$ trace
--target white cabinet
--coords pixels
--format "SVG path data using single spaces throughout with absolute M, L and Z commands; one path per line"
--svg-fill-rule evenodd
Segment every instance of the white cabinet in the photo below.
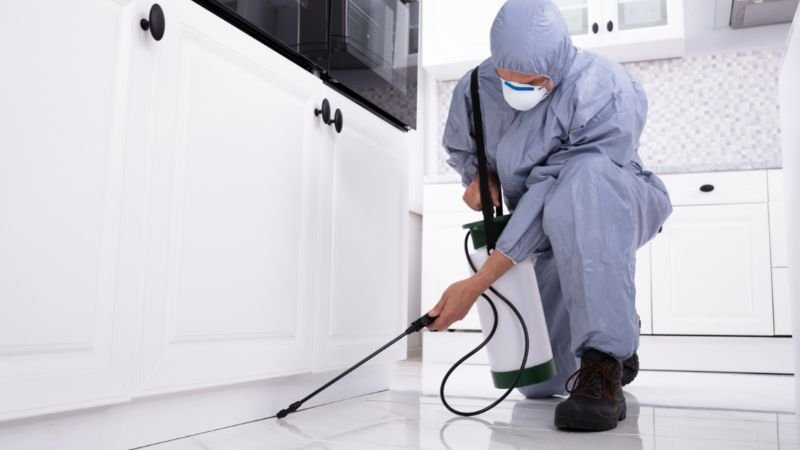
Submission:
M 23 2 L 14 5 L 13 11 L 0 16 L 0 51 L 4 59 L 0 89 L 0 301 L 0 420 L 61 410 L 66 406 L 91 406 L 119 402 L 129 399 L 130 371 L 125 359 L 133 351 L 125 321 L 128 277 L 121 273 L 121 211 L 127 199 L 123 163 L 132 150 L 127 139 L 138 123 L 128 116 L 129 83 L 135 68 L 131 63 L 132 18 L 138 7 L 133 1 L 89 0 L 65 2 Z
M 620 62 L 629 61 L 679 57 L 684 55 L 683 0 L 555 0 L 568 26 L 575 45 L 595 52 Z M 492 22 L 505 0 L 436 0 L 422 3 L 422 24 L 424 36 L 422 43 L 422 65 L 439 79 L 452 79 L 460 77 L 469 69 L 490 55 L 490 31 Z
M 594 51 L 618 62 L 679 57 L 684 55 L 683 0 L 555 0 L 567 23 L 576 46 Z
M 403 331 L 407 325 L 408 223 L 408 165 L 404 136 L 382 120 L 338 94 L 329 91 L 332 108 L 341 109 L 344 120 L 341 134 L 335 134 L 332 127 L 323 130 L 321 143 L 314 150 L 314 155 L 322 161 L 322 183 L 321 254 L 318 260 L 319 314 L 317 318 L 317 335 L 315 369 L 320 370 L 350 365 Z M 405 358 L 405 345 L 396 345 L 382 353 L 378 360 Z
M 766 182 L 763 172 L 740 172 L 742 173 L 677 175 L 663 177 L 672 196 L 674 212 L 652 243 L 652 277 L 653 333 L 660 334 L 735 335 L 773 335 L 768 213 L 766 203 L 727 204 L 737 199 L 756 199 L 766 197 Z M 696 190 L 699 195 L 708 194 L 706 205 L 693 205 Z M 698 187 L 705 185 L 715 187 L 713 191 L 703 193 Z
M 154 64 L 150 158 L 145 289 L 143 352 L 138 396 L 310 370 L 313 328 L 306 326 L 312 313 L 312 274 L 307 261 L 314 261 L 313 228 L 319 220 L 312 202 L 316 177 L 312 137 L 317 124 L 312 112 L 322 89 L 320 81 L 190 1 L 162 2 L 168 26 L 164 38 L 154 46 Z
M 151 2 L 105 0 L 65 2 L 50 0 L 44 17 L 41 2 L 18 4 L 14 14 L 0 20 L 0 50 L 16 62 L 3 71 L 0 142 L 0 347 L 0 420 L 123 402 L 146 396 L 243 382 L 349 365 L 406 326 L 408 177 L 406 135 L 324 85 L 321 81 L 189 0 L 161 0 L 167 28 L 160 42 L 140 28 L 140 19 L 148 15 Z M 313 114 L 325 97 L 345 114 L 341 135 Z M 396 346 L 382 358 L 397 359 L 405 356 L 405 346 Z M 10 36 L 30 36 L 23 42 Z

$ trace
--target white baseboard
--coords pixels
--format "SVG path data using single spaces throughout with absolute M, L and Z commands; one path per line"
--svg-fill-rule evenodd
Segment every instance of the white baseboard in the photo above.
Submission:
M 129 449 L 274 416 L 277 411 L 304 397 L 341 371 L 307 374 L 142 399 L 123 404 L 12 421 L 0 423 L 0 449 L 29 450 L 116 450 Z M 330 402 L 388 389 L 390 377 L 390 367 L 387 363 L 363 366 L 301 407 L 306 408 Z
M 655 336 L 643 335 L 640 340 L 639 356 L 641 370 L 666 370 L 744 373 L 794 374 L 791 338 L 783 337 L 664 336 Z M 480 343 L 483 338 L 481 332 L 424 332 L 422 362 L 434 362 L 453 363 Z M 472 357 L 466 364 L 488 365 L 488 359 L 485 348 Z

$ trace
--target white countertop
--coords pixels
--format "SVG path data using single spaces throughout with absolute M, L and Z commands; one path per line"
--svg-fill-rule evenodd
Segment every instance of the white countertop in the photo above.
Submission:
M 782 161 L 767 160 L 765 161 L 747 161 L 732 163 L 692 164 L 649 166 L 646 169 L 658 174 L 694 173 L 703 172 L 737 171 L 746 170 L 755 170 L 778 169 L 782 168 Z M 461 179 L 457 174 L 451 173 L 440 175 L 428 175 L 424 176 L 424 184 L 439 184 L 460 183 Z

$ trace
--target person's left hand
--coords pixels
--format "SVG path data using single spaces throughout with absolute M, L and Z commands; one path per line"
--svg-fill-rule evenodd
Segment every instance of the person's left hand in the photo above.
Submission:
M 435 321 L 427 327 L 430 331 L 446 330 L 451 324 L 464 318 L 482 292 L 482 291 L 473 277 L 454 283 L 447 288 L 443 294 L 440 300 L 428 313 L 429 316 L 436 317 Z

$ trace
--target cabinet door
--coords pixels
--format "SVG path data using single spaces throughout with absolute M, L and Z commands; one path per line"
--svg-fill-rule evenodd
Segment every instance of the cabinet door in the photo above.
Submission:
M 436 304 L 447 287 L 454 282 L 467 278 L 470 274 L 470 270 L 464 254 L 464 240 L 466 232 L 462 227 L 463 224 L 480 220 L 479 213 L 473 211 L 460 213 L 449 212 L 441 213 L 426 213 L 423 218 L 422 277 L 421 310 L 424 314 Z M 472 308 L 464 319 L 451 325 L 452 329 L 462 329 L 481 330 L 477 308 Z M 453 202 L 461 202 L 460 197 L 454 196 Z
M 121 215 L 125 197 L 123 164 L 130 152 L 126 135 L 142 132 L 128 113 L 128 90 L 132 85 L 132 36 L 139 24 L 133 1 L 89 0 L 17 2 L 0 17 L 0 52 L 4 60 L 0 90 L 0 282 L 0 420 L 23 417 L 124 401 L 129 398 L 130 329 L 123 299 L 129 292 L 119 276 L 120 265 Z
M 574 45 L 583 48 L 590 48 L 597 47 L 602 45 L 602 39 L 604 35 L 601 31 L 601 23 L 604 17 L 604 2 L 591 0 L 555 0 L 554 2 L 559 8 L 571 34 Z
M 408 136 L 344 97 L 329 90 L 325 96 L 331 99 L 332 109 L 341 109 L 344 119 L 344 129 L 337 135 L 331 126 L 322 131 L 329 145 L 318 145 L 316 153 L 322 160 L 325 170 L 322 193 L 324 200 L 323 219 L 320 223 L 323 257 L 318 260 L 317 272 L 321 274 L 315 369 L 322 370 L 352 364 L 404 330 L 407 325 L 407 238 L 408 194 L 406 141 Z M 406 345 L 398 344 L 383 353 L 383 360 L 405 358 Z
M 677 207 L 659 235 L 652 242 L 653 331 L 657 334 L 742 335 L 773 335 L 772 317 L 768 219 L 766 204 L 741 204 L 737 205 L 722 205 Z
M 145 325 L 139 396 L 258 379 L 310 370 L 312 349 L 309 301 L 313 275 L 309 270 L 314 242 L 310 230 L 316 221 L 312 193 L 316 167 L 310 156 L 311 136 L 317 123 L 313 113 L 321 84 L 316 78 L 190 1 L 162 1 L 167 23 L 165 36 L 153 49 L 155 65 L 149 184 Z
M 677 39 L 682 41 L 683 35 L 683 0 L 605 0 L 605 7 L 604 16 L 600 25 L 601 32 L 604 36 L 604 44 L 608 46 L 634 44 L 641 44 L 650 42 Z

